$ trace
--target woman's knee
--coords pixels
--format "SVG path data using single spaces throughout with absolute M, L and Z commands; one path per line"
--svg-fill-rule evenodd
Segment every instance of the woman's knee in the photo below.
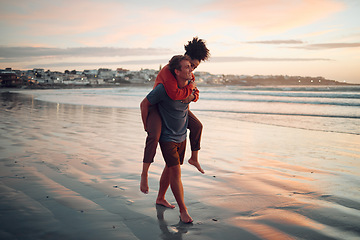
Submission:
M 201 122 L 199 121 L 195 122 L 192 122 L 194 123 L 188 125 L 188 127 L 190 131 L 191 132 L 195 133 L 196 132 L 202 132 L 203 126 Z
M 154 132 L 148 132 L 147 141 L 148 142 L 157 142 L 155 143 L 159 142 L 160 137 L 161 133 L 162 132 L 158 132 L 156 131 Z
M 202 123 L 199 121 L 198 120 L 196 127 L 199 131 L 202 131 L 203 127 Z

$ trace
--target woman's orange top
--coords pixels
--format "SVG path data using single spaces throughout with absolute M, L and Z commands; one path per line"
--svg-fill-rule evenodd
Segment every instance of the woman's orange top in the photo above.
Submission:
M 168 95 L 172 100 L 182 100 L 186 98 L 187 98 L 192 92 L 195 97 L 193 101 L 195 102 L 198 100 L 199 96 L 199 90 L 195 87 L 194 89 L 191 84 L 188 85 L 183 88 L 179 88 L 176 79 L 170 71 L 168 67 L 168 65 L 165 65 L 160 71 L 157 76 L 155 81 L 154 88 L 159 84 L 163 84 Z M 192 77 L 191 81 L 195 81 L 195 77 L 192 73 Z

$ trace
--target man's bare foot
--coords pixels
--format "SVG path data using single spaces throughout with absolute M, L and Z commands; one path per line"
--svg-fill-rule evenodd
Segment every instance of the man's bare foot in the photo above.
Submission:
M 190 164 L 196 167 L 198 170 L 199 171 L 203 174 L 206 172 L 201 168 L 200 163 L 192 158 L 191 158 L 188 160 L 189 164 Z
M 164 200 L 156 200 L 156 204 L 169 208 L 173 209 L 174 207 L 175 209 L 175 205 L 170 204 L 166 199 L 162 199 Z
M 143 194 L 148 194 L 149 189 L 148 184 L 148 179 L 147 175 L 145 175 L 141 174 L 141 178 L 140 187 L 141 192 L 145 193 Z
M 193 221 L 193 220 L 190 215 L 189 215 L 187 211 L 183 211 L 185 212 L 180 212 L 180 218 L 183 223 L 192 223 Z

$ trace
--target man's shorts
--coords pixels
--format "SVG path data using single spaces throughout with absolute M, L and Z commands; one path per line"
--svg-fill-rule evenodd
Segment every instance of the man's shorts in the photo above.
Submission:
M 172 142 L 160 142 L 160 146 L 163 156 L 164 159 L 166 163 L 167 167 L 170 167 L 183 164 L 185 152 L 186 144 L 186 140 L 180 143 Z

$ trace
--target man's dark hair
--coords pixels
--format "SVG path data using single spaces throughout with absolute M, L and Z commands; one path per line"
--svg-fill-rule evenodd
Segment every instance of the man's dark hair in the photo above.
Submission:
M 170 60 L 168 66 L 171 73 L 176 77 L 175 70 L 175 69 L 180 70 L 181 70 L 181 61 L 185 60 L 189 61 L 191 60 L 189 56 L 185 55 L 174 55 Z
M 206 46 L 205 41 L 202 39 L 198 39 L 198 37 L 195 37 L 191 40 L 193 41 L 188 41 L 188 44 L 184 46 L 186 53 L 185 51 L 185 55 L 187 55 L 191 57 L 191 59 L 196 59 L 200 61 L 198 62 L 206 60 L 210 57 L 209 49 Z

